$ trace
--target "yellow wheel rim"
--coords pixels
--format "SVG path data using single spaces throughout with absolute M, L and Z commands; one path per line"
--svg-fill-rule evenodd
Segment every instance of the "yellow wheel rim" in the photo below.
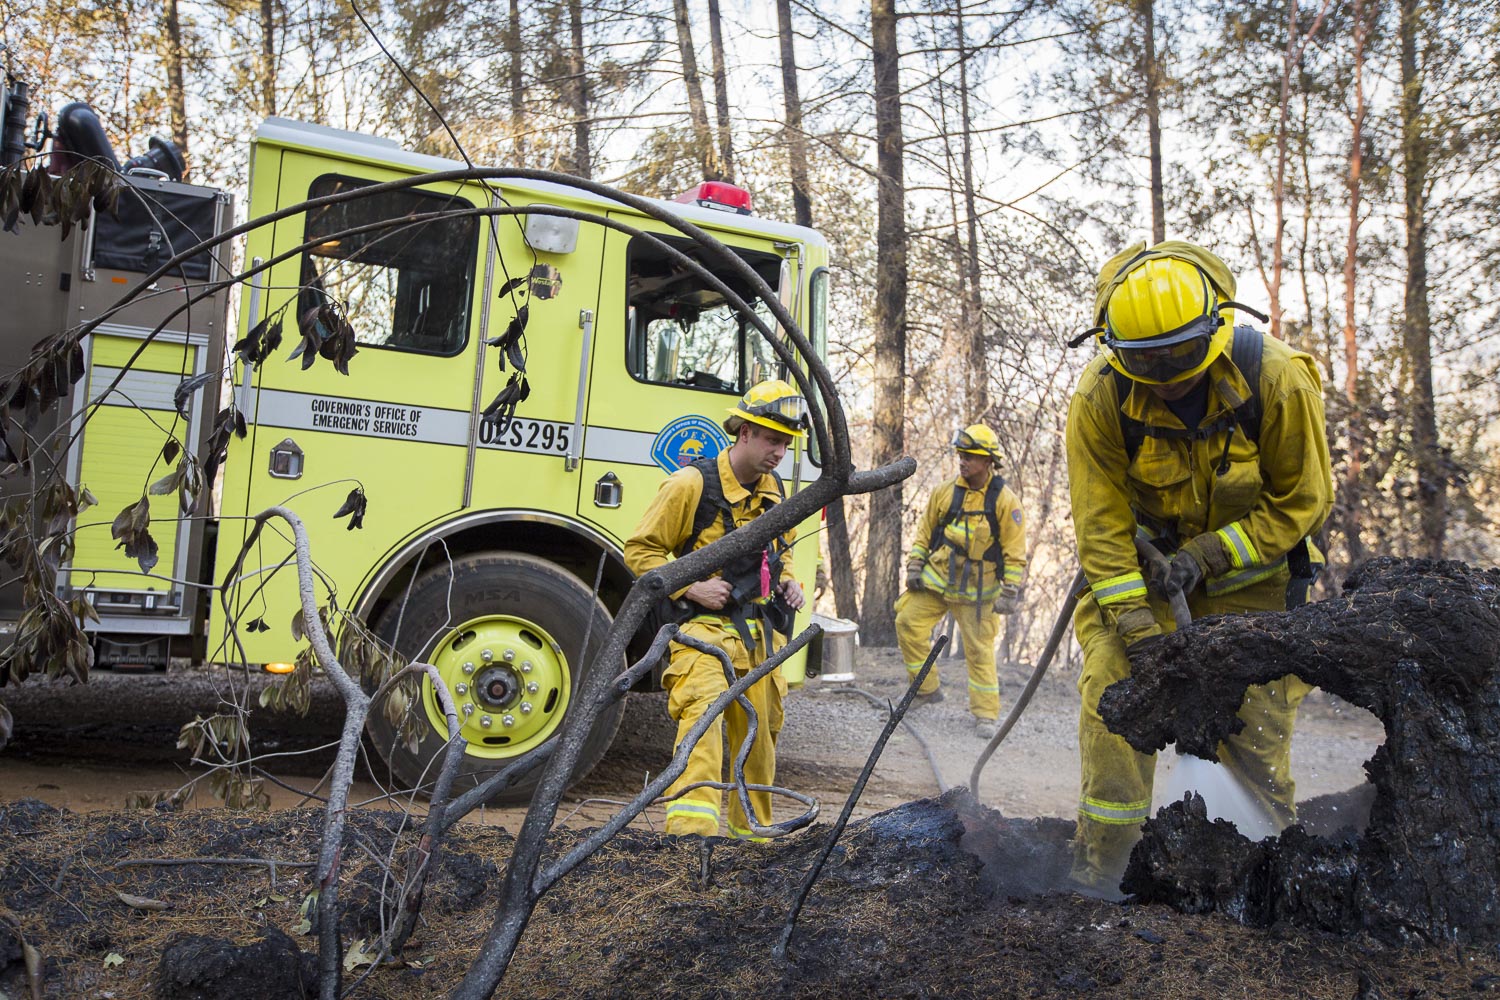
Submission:
M 471 620 L 450 631 L 436 646 L 429 661 L 435 666 L 455 706 L 470 757 L 497 759 L 519 756 L 541 745 L 558 729 L 569 705 L 571 692 L 571 675 L 567 659 L 552 636 L 529 620 L 493 614 Z M 423 701 L 430 724 L 446 738 L 447 724 L 442 706 L 430 678 L 423 679 Z

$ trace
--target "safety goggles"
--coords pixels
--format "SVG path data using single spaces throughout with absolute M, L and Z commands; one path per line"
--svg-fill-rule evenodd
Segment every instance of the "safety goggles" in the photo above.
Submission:
M 993 457 L 994 453 L 991 448 L 981 443 L 964 430 L 960 430 L 955 433 L 950 445 L 956 450 L 982 453 Z
M 808 410 L 806 402 L 802 396 L 790 395 L 769 402 L 747 405 L 742 401 L 739 408 L 747 414 L 770 419 L 789 428 L 797 430 L 805 429 L 808 421 Z
M 1134 377 L 1161 383 L 1167 382 L 1202 365 L 1210 352 L 1212 337 L 1222 323 L 1217 308 L 1177 329 L 1155 337 L 1142 340 L 1124 340 L 1116 337 L 1106 328 L 1102 341 L 1113 353 L 1126 373 Z

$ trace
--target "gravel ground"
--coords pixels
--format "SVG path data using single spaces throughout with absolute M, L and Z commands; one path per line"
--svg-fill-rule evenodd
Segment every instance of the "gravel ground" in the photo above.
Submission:
M 16 736 L 0 758 L 0 802 L 30 796 L 77 810 L 119 808 L 130 792 L 174 789 L 195 774 L 175 745 L 178 727 L 246 689 L 244 678 L 228 672 L 195 670 L 143 676 L 97 674 L 86 687 L 28 686 L 3 692 L 16 718 Z M 819 798 L 825 816 L 837 816 L 884 723 L 885 714 L 854 689 L 894 704 L 906 690 L 906 674 L 896 649 L 863 647 L 856 652 L 854 682 L 831 683 L 814 680 L 788 697 L 779 753 L 779 783 Z M 1010 816 L 1073 816 L 1077 796 L 1076 695 L 1072 677 L 1059 674 L 1045 678 L 1030 706 L 982 773 L 981 799 Z M 889 742 L 856 810 L 857 818 L 966 782 L 985 741 L 975 736 L 964 693 L 962 659 L 939 660 L 945 701 L 915 707 Z M 664 694 L 631 695 L 619 734 L 606 760 L 576 788 L 564 817 L 568 825 L 596 825 L 669 760 L 674 728 L 666 715 Z M 1364 781 L 1361 767 L 1384 737 L 1375 717 L 1317 691 L 1303 705 L 1292 752 L 1300 799 L 1343 790 Z M 306 719 L 260 712 L 252 723 L 259 753 L 311 752 L 273 758 L 268 765 L 281 780 L 299 789 L 309 788 L 330 764 L 342 708 L 330 685 L 319 685 Z M 1002 712 L 1014 704 L 1027 678 L 1024 667 L 1002 666 Z M 485 821 L 509 825 L 520 816 L 517 810 L 488 810 Z M 274 805 L 295 805 L 301 796 L 272 787 Z M 382 790 L 363 781 L 354 796 L 372 798 Z M 649 811 L 641 824 L 660 828 L 660 808 Z M 250 703 L 265 679 L 249 681 Z

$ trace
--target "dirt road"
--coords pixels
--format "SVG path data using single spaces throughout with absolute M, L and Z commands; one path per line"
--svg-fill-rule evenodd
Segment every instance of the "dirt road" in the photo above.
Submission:
M 196 715 L 208 715 L 246 681 L 230 672 L 197 670 L 145 676 L 96 675 L 85 688 L 29 687 L 4 693 L 16 719 L 16 737 L 0 757 L 0 801 L 31 797 L 78 811 L 121 808 L 132 793 L 175 790 L 201 773 L 175 745 L 178 728 Z M 884 722 L 884 713 L 851 688 L 894 702 L 905 690 L 906 674 L 894 649 L 859 649 L 854 682 L 845 685 L 811 682 L 788 699 L 779 755 L 779 783 L 819 798 L 825 818 L 837 815 Z M 1011 816 L 1072 816 L 1077 796 L 1076 697 L 1071 677 L 1053 676 L 1044 681 L 1033 703 L 984 772 L 981 798 Z M 962 660 L 939 660 L 946 701 L 915 708 L 907 717 L 922 741 L 902 729 L 892 738 L 855 813 L 863 817 L 966 781 L 984 741 L 975 735 L 965 701 Z M 664 694 L 631 695 L 619 734 L 607 759 L 575 789 L 562 815 L 567 826 L 596 826 L 668 761 L 673 729 L 666 717 Z M 1316 691 L 1304 704 L 1292 748 L 1299 800 L 1346 789 L 1364 781 L 1361 766 L 1384 738 L 1378 722 L 1367 713 Z M 342 711 L 336 693 L 320 684 L 308 717 L 301 719 L 260 711 L 252 723 L 258 753 L 269 755 L 263 765 L 289 788 L 269 787 L 275 807 L 295 806 L 303 797 L 292 789 L 311 790 L 331 762 Z M 1025 682 L 1023 667 L 1002 670 L 1002 695 L 1007 711 Z M 475 820 L 515 827 L 521 810 L 490 810 Z M 355 789 L 354 801 L 379 799 L 381 789 L 367 779 Z M 655 806 L 637 824 L 659 828 L 664 812 Z M 195 798 L 198 805 L 214 805 L 205 787 Z M 265 678 L 251 679 L 251 702 Z

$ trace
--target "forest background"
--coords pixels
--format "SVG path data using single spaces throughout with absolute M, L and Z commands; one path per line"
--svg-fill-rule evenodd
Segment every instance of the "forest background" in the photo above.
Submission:
M 31 85 L 36 110 L 87 99 L 124 155 L 143 151 L 151 133 L 168 135 L 187 151 L 190 181 L 229 187 L 243 207 L 249 138 L 259 120 L 275 114 L 383 136 L 424 152 L 478 163 L 560 169 L 650 196 L 671 197 L 705 179 L 728 179 L 754 192 L 757 214 L 813 226 L 828 236 L 834 265 L 829 365 L 845 390 L 857 464 L 868 469 L 909 453 L 920 461 L 913 480 L 828 511 L 825 610 L 859 621 L 865 643 L 890 643 L 903 554 L 929 490 L 955 471 L 948 442 L 956 426 L 983 421 L 1000 432 L 1007 476 L 1029 514 L 1031 561 L 1025 612 L 1006 621 L 1005 654 L 1024 661 L 1039 650 L 1074 569 L 1062 434 L 1070 389 L 1095 348 L 1064 345 L 1091 322 L 1093 276 L 1104 259 L 1135 240 L 1192 239 L 1220 253 L 1240 278 L 1238 298 L 1269 313 L 1268 330 L 1315 357 L 1323 378 L 1338 500 L 1322 539 L 1332 567 L 1321 585 L 1334 592 L 1351 564 L 1376 553 L 1496 562 L 1500 462 L 1500 298 L 1492 287 L 1500 256 L 1500 4 L 1412 0 L 1086 0 L 812 4 L 731 0 L 507 0 L 0 0 L 0 43 L 7 72 Z

